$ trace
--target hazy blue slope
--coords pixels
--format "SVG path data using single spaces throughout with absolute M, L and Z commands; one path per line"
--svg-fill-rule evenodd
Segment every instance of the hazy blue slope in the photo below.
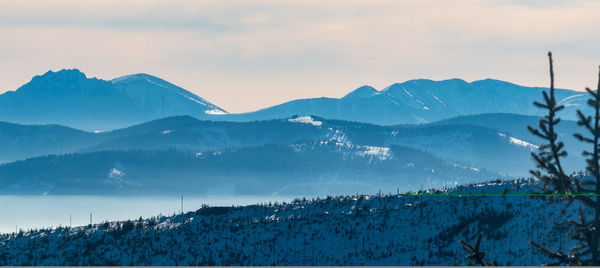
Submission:
M 266 146 L 197 153 L 187 153 L 175 151 L 154 151 L 100 152 L 41 157 L 0 165 L 0 182 L 3 186 L 1 190 L 3 194 L 27 193 L 72 194 L 155 194 L 164 193 L 211 194 L 264 194 L 303 195 L 349 193 L 357 191 L 374 191 L 385 188 L 416 189 L 422 186 L 429 187 L 479 180 L 499 176 L 494 173 L 474 170 L 465 166 L 457 166 L 426 153 L 404 147 L 377 147 L 331 143 L 300 143 L 294 145 Z
M 145 114 L 148 118 L 153 119 L 175 115 L 188 115 L 201 118 L 209 114 L 225 114 L 227 112 L 202 98 L 184 89 L 152 75 L 144 74 L 134 74 L 113 79 L 111 82 L 121 92 L 135 102 Z
M 114 137 L 99 144 L 84 149 L 84 151 L 117 150 L 130 150 L 177 149 L 185 151 L 195 150 L 200 151 L 229 148 L 249 147 L 270 144 L 288 144 L 307 141 L 324 140 L 331 134 L 332 130 L 307 124 L 290 122 L 286 119 L 249 122 L 226 122 L 202 121 L 186 116 L 181 116 L 156 120 L 139 125 L 106 133 L 107 136 Z
M 3 122 L 0 122 L 0 163 L 49 154 L 61 154 L 75 151 L 101 141 L 101 137 L 95 134 L 57 125 L 22 125 Z
M 433 123 L 430 125 L 446 125 L 450 126 L 465 125 L 479 126 L 497 130 L 497 131 L 506 135 L 512 137 L 538 145 L 544 141 L 538 137 L 533 135 L 527 130 L 527 125 L 537 127 L 538 123 L 541 118 L 537 116 L 529 116 L 514 114 L 503 113 L 501 114 L 486 114 L 463 116 L 448 119 Z M 574 121 L 568 120 L 561 120 L 556 129 L 558 133 L 559 140 L 565 143 L 568 154 L 565 160 L 565 168 L 571 172 L 584 170 L 585 166 L 585 161 L 582 156 L 583 150 L 590 150 L 588 144 L 583 143 L 573 137 L 573 133 L 581 133 L 585 130 Z M 558 116 L 563 116 L 561 111 Z
M 533 106 L 533 102 L 542 99 L 541 92 L 546 88 L 536 87 L 526 87 L 498 80 L 490 79 L 476 81 L 469 83 L 459 79 L 436 81 L 425 79 L 418 79 L 394 84 L 380 91 L 368 86 L 362 86 L 352 91 L 342 98 L 319 98 L 295 100 L 256 111 L 247 113 L 214 116 L 210 118 L 217 120 L 225 120 L 246 121 L 282 118 L 294 115 L 313 115 L 327 118 L 371 123 L 383 125 L 404 124 L 414 124 L 432 122 L 457 116 L 487 113 L 514 113 L 526 115 L 541 115 L 543 111 Z M 559 89 L 556 92 L 557 100 L 566 107 L 562 114 L 565 119 L 575 119 L 575 109 L 589 110 L 584 104 L 587 98 L 583 92 Z
M 424 118 L 420 112 L 404 105 L 398 103 L 387 95 L 379 94 L 364 98 L 345 98 L 341 99 L 331 98 L 299 99 L 254 112 L 239 114 L 222 115 L 214 118 L 218 119 L 238 121 L 251 121 L 284 118 L 296 115 L 313 115 L 326 118 L 364 122 L 384 125 L 395 124 L 399 122 L 418 123 L 427 121 L 431 118 Z
M 128 98 L 123 96 L 110 82 L 94 78 L 88 78 L 82 73 L 75 69 L 73 70 L 64 70 L 57 72 L 49 72 L 40 76 L 35 76 L 32 80 L 15 91 L 10 91 L 0 95 L 0 120 L 4 121 L 27 124 L 58 124 L 90 130 L 102 129 L 118 125 L 128 125 L 134 123 L 136 118 L 144 117 L 141 112 L 135 109 L 135 104 Z
M 152 121 L 126 128 L 102 133 L 88 133 L 60 127 L 27 126 L 4 124 L 0 132 L 5 137 L 0 143 L 6 149 L 0 152 L 0 160 L 11 161 L 48 154 L 57 154 L 73 152 L 80 152 L 138 150 L 169 150 L 174 149 L 186 152 L 199 152 L 231 148 L 241 148 L 268 145 L 288 145 L 303 142 L 335 142 L 354 145 L 383 147 L 397 145 L 418 149 L 453 163 L 481 169 L 487 169 L 508 175 L 521 176 L 526 175 L 530 164 L 529 153 L 534 147 L 535 143 L 526 139 L 520 144 L 507 132 L 473 124 L 458 123 L 454 124 L 440 124 L 381 126 L 363 123 L 326 119 L 318 117 L 298 117 L 251 122 L 226 122 L 202 121 L 189 116 L 177 116 Z
M 199 121 L 189 117 L 173 117 L 146 123 L 129 128 L 106 133 L 118 137 L 85 149 L 84 151 L 117 150 L 139 150 L 172 149 L 201 151 L 226 148 L 238 148 L 270 144 L 288 144 L 306 141 L 334 141 L 358 145 L 381 146 L 399 145 L 419 149 L 454 163 L 492 170 L 509 175 L 522 176 L 527 175 L 530 162 L 530 151 L 534 149 L 534 145 L 521 144 L 516 144 L 511 136 L 494 129 L 480 126 L 464 124 L 450 125 L 417 125 L 381 126 L 363 123 L 326 119 L 318 117 L 303 117 L 252 122 L 221 122 Z M 309 123 L 295 122 L 300 119 L 308 120 Z

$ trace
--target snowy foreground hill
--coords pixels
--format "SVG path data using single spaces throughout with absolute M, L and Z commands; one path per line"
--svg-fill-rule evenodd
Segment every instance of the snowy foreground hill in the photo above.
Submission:
M 469 196 L 463 194 L 526 194 L 534 190 L 536 182 L 521 180 L 506 182 L 499 181 L 461 186 L 447 190 L 423 191 L 430 196 L 419 196 L 388 194 L 331 197 L 313 200 L 296 200 L 291 203 L 254 205 L 241 207 L 204 207 L 184 214 L 121 222 L 108 222 L 80 227 L 37 230 L 0 236 L 0 265 L 271 265 L 442 265 L 467 264 L 466 253 L 458 242 L 459 238 L 472 243 L 481 232 L 484 236 L 482 246 L 490 258 L 506 265 L 538 265 L 548 262 L 547 258 L 528 244 L 531 239 L 550 248 L 567 250 L 573 243 L 565 237 L 566 230 L 555 225 L 574 215 L 577 208 L 572 205 L 562 217 L 558 211 L 566 204 L 548 204 L 541 200 L 523 196 Z M 434 194 L 453 194 L 453 196 L 438 196 Z

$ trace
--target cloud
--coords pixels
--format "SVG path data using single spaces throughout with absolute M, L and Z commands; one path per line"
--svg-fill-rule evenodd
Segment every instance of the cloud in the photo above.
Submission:
M 360 1 L 356 0 L 304 1 L 135 1 L 0 1 L 0 72 L 11 78 L 0 81 L 0 89 L 11 90 L 28 81 L 31 76 L 53 69 L 78 67 L 89 75 L 108 79 L 127 74 L 143 72 L 155 74 L 195 92 L 228 110 L 238 112 L 256 109 L 294 98 L 326 96 L 337 97 L 365 83 L 381 88 L 393 83 L 415 78 L 442 79 L 456 77 L 472 80 L 492 77 L 527 85 L 545 85 L 547 80 L 545 52 L 552 49 L 556 54 L 558 86 L 577 89 L 596 84 L 595 71 L 600 59 L 600 39 L 594 28 L 600 21 L 595 12 L 600 4 L 592 1 L 566 1 L 456 0 Z

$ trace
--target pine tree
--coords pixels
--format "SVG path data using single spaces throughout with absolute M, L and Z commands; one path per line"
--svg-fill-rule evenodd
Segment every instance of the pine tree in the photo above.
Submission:
M 540 188 L 544 194 L 572 194 L 574 191 L 571 177 L 566 174 L 562 166 L 561 159 L 567 156 L 567 152 L 564 149 L 564 143 L 558 140 L 558 135 L 555 130 L 556 126 L 560 123 L 560 118 L 556 117 L 556 113 L 565 107 L 561 105 L 558 105 L 555 98 L 553 61 L 551 52 L 549 52 L 550 78 L 551 82 L 549 92 L 543 91 L 544 103 L 534 102 L 533 104 L 538 107 L 547 110 L 548 114 L 541 119 L 538 124 L 539 129 L 528 126 L 528 130 L 534 135 L 539 137 L 548 143 L 542 144 L 538 147 L 538 151 L 531 154 L 536 163 L 537 170 L 532 170 L 529 172 L 543 183 Z M 555 201 L 554 196 L 550 196 L 551 201 Z
M 560 120 L 555 114 L 565 107 L 557 104 L 554 94 L 554 76 L 552 54 L 548 52 L 550 67 L 551 86 L 548 93 L 544 91 L 543 95 L 545 103 L 534 102 L 536 106 L 547 110 L 548 114 L 538 123 L 539 129 L 528 127 L 531 133 L 545 140 L 547 143 L 540 146 L 538 151 L 532 153 L 538 170 L 532 170 L 531 174 L 542 181 L 541 194 L 554 194 L 549 198 L 549 202 L 561 201 L 568 201 L 567 205 L 577 202 L 580 206 L 578 220 L 570 220 L 568 225 L 570 230 L 568 237 L 579 242 L 579 244 L 570 249 L 568 254 L 560 250 L 552 251 L 531 240 L 532 245 L 556 261 L 553 265 L 563 264 L 576 265 L 600 265 L 599 249 L 600 221 L 600 171 L 599 167 L 600 151 L 599 143 L 600 137 L 600 74 L 598 87 L 595 91 L 585 88 L 591 98 L 586 103 L 594 109 L 594 116 L 586 116 L 581 110 L 577 110 L 578 125 L 586 128 L 588 137 L 582 134 L 574 134 L 575 138 L 581 141 L 592 145 L 592 151 L 583 151 L 587 164 L 587 170 L 591 175 L 592 180 L 566 174 L 561 163 L 561 159 L 567 156 L 563 143 L 557 140 L 558 136 L 554 129 Z M 593 219 L 589 220 L 585 217 L 584 209 L 593 209 Z

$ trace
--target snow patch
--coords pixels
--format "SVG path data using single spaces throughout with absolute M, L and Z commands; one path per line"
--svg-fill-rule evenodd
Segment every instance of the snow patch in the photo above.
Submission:
M 221 110 L 217 109 L 211 109 L 213 110 L 208 110 L 204 111 L 204 113 L 212 115 L 220 115 L 227 114 L 227 113 Z
M 413 98 L 415 97 L 402 86 L 403 91 L 412 98 Z
M 127 186 L 137 185 L 135 182 L 127 180 L 125 177 L 125 172 L 116 168 L 112 168 L 109 173 L 108 177 L 104 181 L 105 184 L 111 185 L 120 188 Z
M 109 178 L 122 178 L 125 174 L 124 172 L 115 168 L 114 168 L 110 171 L 109 176 Z
M 559 101 L 558 105 L 564 104 L 566 102 L 570 101 L 571 99 L 575 99 L 581 97 L 585 96 L 583 95 L 585 94 L 575 94 L 577 95 L 573 95 L 565 98 L 560 101 Z
M 506 134 L 500 133 L 498 132 L 497 134 L 502 137 L 504 138 L 508 138 L 510 144 L 518 145 L 519 146 L 529 148 L 536 149 L 539 147 L 535 145 L 519 139 L 513 138 L 515 137 L 507 136 Z
M 414 98 L 416 102 L 417 100 L 417 102 L 422 105 L 425 110 L 429 110 L 430 108 L 425 105 L 422 101 L 416 98 Z
M 335 132 L 329 137 L 328 141 L 333 141 L 337 143 L 349 143 L 348 139 L 345 133 L 340 130 L 335 130 Z
M 361 151 L 357 152 L 357 155 L 362 156 L 369 156 L 377 158 L 382 161 L 385 160 L 389 159 L 391 155 L 390 148 L 386 147 L 365 146 L 360 146 Z
M 430 95 L 445 107 L 447 107 L 447 105 L 441 100 L 436 96 L 430 92 L 429 91 L 425 91 Z
M 303 116 L 301 117 L 294 118 L 292 119 L 288 119 L 289 122 L 296 123 L 301 123 L 310 124 L 316 126 L 321 126 L 323 122 L 319 121 L 315 121 L 312 117 L 308 116 Z

